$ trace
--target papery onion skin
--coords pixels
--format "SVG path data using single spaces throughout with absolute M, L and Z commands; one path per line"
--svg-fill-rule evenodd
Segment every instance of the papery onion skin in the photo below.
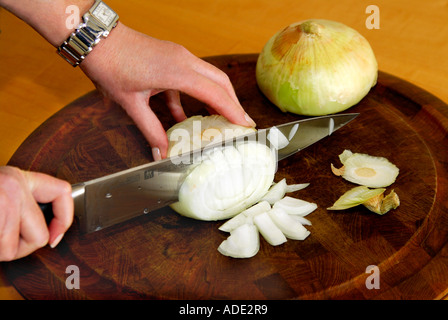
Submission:
M 364 186 L 359 186 L 351 189 L 344 193 L 331 207 L 327 208 L 327 210 L 343 210 L 351 208 L 362 204 L 379 195 L 384 193 L 386 189 L 384 188 L 369 189 L 368 187 Z
M 259 55 L 256 67 L 256 78 L 259 88 L 267 98 L 284 112 L 290 112 L 301 115 L 316 116 L 336 113 L 347 109 L 356 104 L 363 98 L 377 82 L 378 66 L 373 50 L 367 40 L 355 30 L 341 23 L 322 19 L 313 19 L 292 24 L 275 34 L 266 44 Z

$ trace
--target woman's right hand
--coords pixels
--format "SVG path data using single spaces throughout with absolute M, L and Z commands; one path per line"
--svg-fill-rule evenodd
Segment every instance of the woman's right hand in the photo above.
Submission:
M 74 206 L 71 194 L 71 185 L 67 182 L 42 173 L 24 171 L 12 166 L 0 166 L 0 261 L 9 261 L 21 258 L 48 244 L 52 247 L 56 246 L 72 223 L 74 214 Z M 54 216 L 49 225 L 47 226 L 44 216 L 37 203 L 52 203 Z

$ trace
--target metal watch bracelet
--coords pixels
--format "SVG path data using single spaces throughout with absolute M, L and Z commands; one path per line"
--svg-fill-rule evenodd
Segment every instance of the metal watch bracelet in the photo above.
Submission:
M 90 10 L 82 16 L 83 22 L 70 35 L 58 49 L 57 51 L 59 55 L 65 59 L 68 63 L 74 67 L 78 66 L 92 50 L 95 45 L 98 44 L 101 39 L 107 37 L 112 29 L 118 24 L 118 15 L 105 4 L 101 1 L 97 0 Z M 100 16 L 108 25 L 105 24 L 92 14 L 92 13 L 98 10 L 104 10 L 98 14 L 104 14 Z

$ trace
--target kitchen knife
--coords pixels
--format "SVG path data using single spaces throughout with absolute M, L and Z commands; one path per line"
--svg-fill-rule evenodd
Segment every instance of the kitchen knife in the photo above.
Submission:
M 201 155 L 208 150 L 218 147 L 234 145 L 245 140 L 255 140 L 275 149 L 279 161 L 299 151 L 328 136 L 354 119 L 359 114 L 355 113 L 349 113 L 309 118 L 275 126 L 267 129 L 261 129 L 249 134 L 202 148 L 180 156 L 173 157 L 139 166 L 85 182 L 72 185 L 72 195 L 75 206 L 75 214 L 79 222 L 81 233 L 90 233 L 172 204 L 178 200 L 178 192 L 184 180 L 195 166 L 199 164 Z M 40 204 L 42 210 L 47 217 L 52 215 L 50 204 Z

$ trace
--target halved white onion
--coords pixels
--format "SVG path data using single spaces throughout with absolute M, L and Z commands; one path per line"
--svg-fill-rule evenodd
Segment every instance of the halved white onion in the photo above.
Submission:
M 200 158 L 200 162 L 185 179 L 179 191 L 179 201 L 170 206 L 180 214 L 192 218 L 202 220 L 219 220 L 231 218 L 259 201 L 266 193 L 272 184 L 277 166 L 276 153 L 264 144 L 256 141 L 242 141 L 234 145 L 204 150 Z M 224 134 L 225 139 L 249 132 L 254 130 L 234 125 L 230 126 L 228 121 L 222 116 L 210 116 L 208 117 L 192 117 L 168 130 L 170 142 L 173 136 L 183 138 L 176 142 L 182 146 L 170 145 L 169 155 L 174 156 L 179 153 L 205 146 L 204 144 L 194 141 L 216 142 L 215 138 L 210 138 L 214 135 L 221 139 Z M 199 130 L 199 128 L 213 130 L 213 134 L 206 134 L 206 130 Z

